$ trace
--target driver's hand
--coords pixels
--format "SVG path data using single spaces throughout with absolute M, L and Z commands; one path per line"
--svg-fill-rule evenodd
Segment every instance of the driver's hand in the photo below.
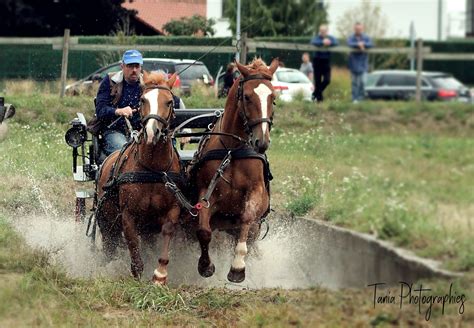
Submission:
M 120 116 L 130 117 L 134 114 L 133 113 L 137 111 L 136 109 L 133 109 L 129 106 L 127 106 L 123 108 L 117 108 L 115 111 L 115 115 Z

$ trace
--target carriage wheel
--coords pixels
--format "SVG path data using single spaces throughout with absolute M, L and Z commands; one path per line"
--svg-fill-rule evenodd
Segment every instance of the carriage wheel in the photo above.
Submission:
M 75 211 L 75 218 L 76 222 L 82 222 L 85 220 L 86 212 L 86 202 L 84 198 L 76 198 Z

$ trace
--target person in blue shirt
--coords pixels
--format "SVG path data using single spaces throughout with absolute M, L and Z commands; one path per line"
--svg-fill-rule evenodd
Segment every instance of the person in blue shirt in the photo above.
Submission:
M 96 99 L 96 115 L 103 128 L 102 133 L 104 139 L 103 148 L 106 156 L 121 148 L 127 141 L 128 129 L 124 119 L 116 120 L 120 117 L 128 117 L 133 128 L 139 130 L 141 126 L 140 116 L 138 111 L 140 103 L 142 77 L 141 70 L 143 62 L 142 54 L 136 50 L 128 50 L 123 54 L 120 72 L 112 73 L 104 78 L 99 87 Z
M 337 46 L 338 42 L 336 38 L 328 34 L 328 26 L 324 24 L 319 27 L 319 34 L 312 39 L 310 42 L 321 50 L 316 51 L 313 60 L 314 81 L 315 87 L 313 94 L 313 100 L 319 102 L 323 102 L 323 92 L 327 87 L 330 83 L 331 79 L 331 68 L 330 61 L 331 55 L 330 51 L 324 50 L 330 47 Z
M 364 33 L 364 27 L 362 23 L 357 22 L 354 26 L 354 33 L 347 39 L 347 45 L 355 50 L 350 53 L 348 66 L 351 73 L 352 89 L 352 101 L 355 103 L 364 99 L 364 91 L 365 77 L 368 70 L 368 54 L 365 50 L 374 47 L 370 37 Z

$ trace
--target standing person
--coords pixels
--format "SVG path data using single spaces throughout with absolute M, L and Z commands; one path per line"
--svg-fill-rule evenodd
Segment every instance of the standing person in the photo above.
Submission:
M 236 71 L 236 67 L 234 63 L 229 63 L 223 78 L 223 87 L 220 94 L 220 97 L 226 97 L 236 78 L 237 78 Z
M 368 54 L 365 50 L 374 46 L 373 45 L 371 38 L 363 32 L 364 28 L 362 23 L 357 22 L 354 26 L 354 33 L 348 38 L 347 43 L 349 47 L 358 50 L 350 52 L 349 61 L 349 69 L 351 73 L 352 87 L 352 101 L 356 103 L 364 98 L 364 88 L 365 76 L 368 70 Z
M 313 81 L 313 67 L 311 62 L 309 53 L 305 52 L 302 56 L 302 62 L 299 70 L 303 73 L 312 81 Z
M 324 50 L 330 47 L 337 46 L 338 42 L 336 38 L 328 34 L 328 28 L 326 24 L 324 24 L 319 27 L 319 34 L 312 39 L 311 43 L 317 47 L 321 49 L 321 50 L 316 51 L 313 61 L 314 77 L 315 89 L 313 93 L 313 100 L 319 102 L 323 102 L 323 92 L 330 83 L 331 77 L 331 70 L 330 61 L 331 55 L 330 51 Z

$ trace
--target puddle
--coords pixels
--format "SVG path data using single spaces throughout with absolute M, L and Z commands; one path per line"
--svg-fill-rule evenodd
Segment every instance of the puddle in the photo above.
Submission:
M 210 248 L 211 258 L 217 268 L 213 277 L 203 278 L 197 273 L 197 264 L 200 252 L 198 243 L 187 240 L 182 233 L 178 233 L 171 245 L 168 283 L 172 285 L 183 284 L 193 285 L 252 289 L 278 287 L 289 289 L 318 286 L 334 289 L 349 287 L 361 288 L 376 282 L 384 282 L 388 284 L 396 284 L 400 281 L 414 282 L 419 279 L 437 276 L 451 276 L 448 272 L 437 270 L 435 262 L 420 259 L 404 251 L 394 248 L 369 236 L 330 226 L 320 222 L 304 219 L 288 219 L 275 215 L 269 219 L 270 231 L 265 239 L 257 242 L 251 249 L 247 258 L 246 280 L 240 284 L 229 283 L 226 278 L 233 256 L 233 243 L 229 236 L 221 232 L 214 232 Z M 116 260 L 107 262 L 99 249 L 93 249 L 89 238 L 85 236 L 85 224 L 76 224 L 73 218 L 49 218 L 42 215 L 16 218 L 14 226 L 31 247 L 46 250 L 50 255 L 51 261 L 61 265 L 71 277 L 116 277 L 129 276 L 130 261 L 127 248 L 120 250 Z M 142 254 L 145 264 L 144 279 L 150 279 L 158 259 L 158 248 L 161 244 L 160 237 L 154 250 L 144 250 Z

